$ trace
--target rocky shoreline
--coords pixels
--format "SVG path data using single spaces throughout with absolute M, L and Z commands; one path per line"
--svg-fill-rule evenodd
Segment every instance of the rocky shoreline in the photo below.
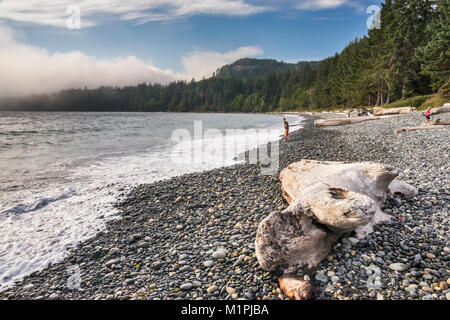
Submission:
M 287 205 L 281 195 L 278 177 L 261 176 L 259 165 L 247 164 L 186 175 L 134 188 L 120 204 L 120 218 L 108 222 L 106 230 L 70 251 L 66 259 L 28 277 L 0 293 L 0 299 L 273 299 L 286 299 L 274 277 L 260 268 L 254 253 L 254 241 L 259 221 L 275 210 L 283 210 Z M 424 117 L 418 112 L 374 121 L 333 128 L 314 128 L 313 121 L 318 116 L 305 115 L 304 128 L 293 133 L 289 143 L 280 144 L 280 170 L 292 162 L 304 159 L 339 161 L 376 161 L 396 166 L 400 171 L 399 179 L 411 184 L 419 189 L 419 195 L 411 198 L 389 198 L 384 209 L 385 213 L 392 215 L 392 220 L 376 226 L 374 233 L 359 241 L 350 237 L 336 243 L 331 253 L 318 269 L 314 280 L 316 299 L 399 299 L 450 300 L 450 261 L 449 220 L 450 192 L 448 187 L 450 143 L 447 129 L 394 135 L 395 128 L 420 124 Z M 449 114 L 442 114 L 440 118 L 449 122 Z

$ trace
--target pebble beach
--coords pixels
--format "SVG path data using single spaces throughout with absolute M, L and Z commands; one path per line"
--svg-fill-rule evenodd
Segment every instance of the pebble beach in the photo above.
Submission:
M 282 197 L 278 176 L 262 176 L 260 164 L 242 164 L 234 166 L 175 177 L 167 180 L 137 186 L 118 203 L 119 217 L 107 222 L 107 229 L 69 251 L 64 260 L 32 274 L 0 293 L 0 299 L 28 299 L 63 300 L 70 299 L 113 300 L 182 299 L 186 300 L 247 299 L 286 299 L 274 277 L 260 268 L 254 252 L 254 244 L 258 223 L 273 211 L 283 211 L 288 205 Z M 394 135 L 394 128 L 418 126 L 425 119 L 421 113 L 416 112 L 356 124 L 325 128 L 313 127 L 314 119 L 336 117 L 331 113 L 301 116 L 305 119 L 302 129 L 293 132 L 288 143 L 280 143 L 280 163 L 278 172 L 291 163 L 305 159 L 336 161 L 374 161 L 396 166 L 400 172 L 398 178 L 418 188 L 419 194 L 413 197 L 389 197 L 382 211 L 392 216 L 391 220 L 377 225 L 373 233 L 360 240 L 350 237 L 338 240 L 327 258 L 319 266 L 313 279 L 316 299 L 361 300 L 450 300 L 450 268 L 449 213 L 450 201 L 449 174 L 450 141 L 448 129 L 406 132 Z M 450 113 L 438 115 L 444 121 L 450 121 Z

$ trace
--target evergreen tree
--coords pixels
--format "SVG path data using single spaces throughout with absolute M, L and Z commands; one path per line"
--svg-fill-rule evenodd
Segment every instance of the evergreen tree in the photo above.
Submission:
M 418 48 L 417 52 L 419 57 L 423 62 L 421 66 L 422 73 L 431 77 L 431 86 L 435 91 L 446 83 L 450 82 L 450 0 L 438 0 L 436 3 L 436 10 L 434 18 L 428 26 L 426 30 L 430 40 L 425 46 Z

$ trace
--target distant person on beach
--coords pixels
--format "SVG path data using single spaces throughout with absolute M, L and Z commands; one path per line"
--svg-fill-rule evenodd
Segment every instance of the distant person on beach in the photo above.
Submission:
M 425 113 L 426 120 L 425 121 L 423 124 L 431 124 L 431 107 L 428 107 Z
M 284 141 L 285 143 L 286 139 L 290 139 L 289 134 L 289 125 L 287 121 L 286 122 L 286 118 L 283 118 L 284 126 L 284 138 L 283 143 Z

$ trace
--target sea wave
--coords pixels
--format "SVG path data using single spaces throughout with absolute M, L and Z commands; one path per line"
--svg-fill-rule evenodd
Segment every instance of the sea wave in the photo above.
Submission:
M 0 213 L 3 214 L 19 214 L 32 212 L 40 209 L 49 204 L 57 201 L 60 200 L 68 198 L 74 195 L 76 191 L 72 189 L 68 189 L 70 190 L 54 197 L 46 197 L 39 199 L 35 202 L 30 204 L 19 204 L 9 209 L 2 212 Z

